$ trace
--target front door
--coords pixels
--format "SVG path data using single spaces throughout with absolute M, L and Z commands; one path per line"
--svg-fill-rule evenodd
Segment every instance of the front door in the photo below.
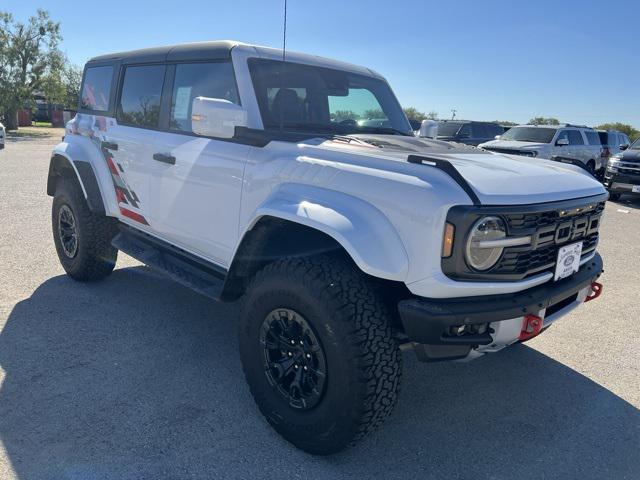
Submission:
M 150 222 L 160 237 L 193 253 L 225 267 L 229 266 L 238 238 L 238 227 L 244 167 L 251 147 L 233 142 L 199 137 L 191 132 L 191 108 L 193 99 L 198 96 L 224 99 L 239 104 L 232 64 L 229 61 L 220 62 L 176 64 L 170 93 L 171 99 L 167 130 L 158 134 L 158 142 L 152 155 L 156 158 L 149 180 Z

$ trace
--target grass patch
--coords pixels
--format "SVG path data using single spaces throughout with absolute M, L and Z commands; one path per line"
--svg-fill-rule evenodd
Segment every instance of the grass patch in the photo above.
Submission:
M 52 126 L 51 122 L 33 122 L 33 126 L 38 127 L 47 127 L 51 128 Z

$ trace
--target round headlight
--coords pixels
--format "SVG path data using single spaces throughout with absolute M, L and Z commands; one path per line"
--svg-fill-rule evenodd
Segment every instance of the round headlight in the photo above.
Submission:
M 495 265 L 499 259 L 503 251 L 503 246 L 495 246 L 495 241 L 500 240 L 506 237 L 506 230 L 503 220 L 498 217 L 489 216 L 479 219 L 473 226 L 467 241 L 466 250 L 466 258 L 468 263 L 473 269 L 481 271 L 487 270 Z

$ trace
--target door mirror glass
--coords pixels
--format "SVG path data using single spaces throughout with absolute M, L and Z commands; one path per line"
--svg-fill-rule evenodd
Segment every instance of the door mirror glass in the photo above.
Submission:
M 437 121 L 425 119 L 421 123 L 419 133 L 419 137 L 424 138 L 429 138 L 436 139 L 438 132 L 438 123 Z
M 221 138 L 232 138 L 235 134 L 235 127 L 242 127 L 247 126 L 247 111 L 242 107 L 227 100 L 221 99 L 202 97 L 195 97 L 192 103 L 192 130 L 194 134 L 205 136 Z
M 627 150 L 629 148 L 629 144 L 627 143 L 623 143 L 625 144 L 621 144 L 619 147 L 621 151 Z
M 557 139 L 556 144 L 558 146 L 565 146 L 569 145 L 569 141 L 568 138 L 564 137 Z

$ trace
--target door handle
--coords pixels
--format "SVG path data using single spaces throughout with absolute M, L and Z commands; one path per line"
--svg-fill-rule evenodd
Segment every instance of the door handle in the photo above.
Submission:
M 118 144 L 116 143 L 106 141 L 102 141 L 101 143 L 101 147 L 108 150 L 112 150 L 117 151 L 118 149 Z
M 176 159 L 174 156 L 167 154 L 160 153 L 157 153 L 153 154 L 153 159 L 160 162 L 172 165 L 175 165 Z

